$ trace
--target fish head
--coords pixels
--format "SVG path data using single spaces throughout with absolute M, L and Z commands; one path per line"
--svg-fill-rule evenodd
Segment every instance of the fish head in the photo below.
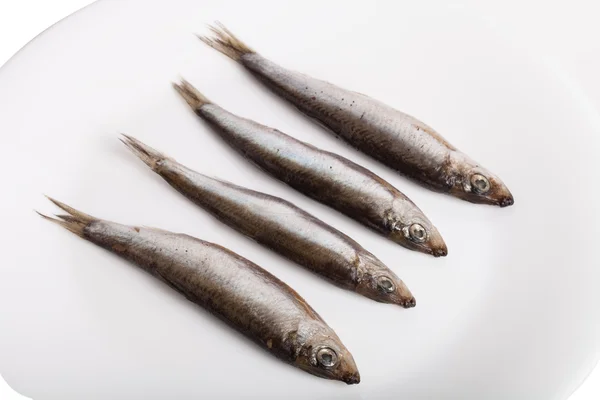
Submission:
M 448 249 L 441 235 L 437 229 L 414 204 L 407 199 L 403 208 L 403 212 L 395 212 L 389 217 L 388 224 L 390 231 L 388 237 L 395 242 L 409 249 L 438 257 L 442 257 L 448 255 Z M 412 208 L 408 208 L 409 204 Z
M 514 198 L 510 191 L 500 178 L 464 155 L 459 154 L 454 156 L 452 161 L 454 172 L 452 175 L 452 183 L 450 193 L 454 196 L 472 203 L 494 205 L 504 207 L 510 206 L 514 204 Z
M 360 381 L 360 375 L 352 355 L 341 342 L 335 333 L 330 329 L 322 329 L 322 325 L 321 327 L 310 328 L 306 329 L 307 333 L 306 341 L 299 351 L 294 364 L 307 372 L 320 377 L 328 379 L 341 381 L 347 384 L 358 384 Z
M 360 256 L 359 274 L 356 292 L 368 298 L 382 303 L 397 304 L 404 308 L 411 308 L 416 306 L 416 300 L 408 288 L 402 280 L 379 260 L 370 254 Z

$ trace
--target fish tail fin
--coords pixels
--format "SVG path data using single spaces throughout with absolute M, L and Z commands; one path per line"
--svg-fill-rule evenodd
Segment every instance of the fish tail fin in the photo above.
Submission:
M 154 171 L 158 164 L 161 160 L 168 158 L 158 151 L 131 136 L 122 133 L 123 138 L 120 139 L 122 143 L 124 143 L 127 148 L 139 158 Z
M 187 81 L 183 79 L 180 84 L 173 83 L 173 86 L 178 93 L 184 98 L 191 108 L 195 111 L 199 109 L 204 105 L 213 103 L 198 90 Z
M 216 22 L 215 25 L 208 25 L 213 35 L 209 36 L 198 36 L 201 41 L 216 50 L 237 61 L 245 54 L 254 53 L 254 50 L 253 50 L 240 40 L 228 29 L 220 22 Z
M 67 215 L 57 215 L 55 219 L 36 211 L 41 217 L 57 224 L 77 235 L 83 238 L 84 234 L 84 229 L 91 223 L 97 219 L 89 215 L 79 211 L 65 204 L 47 196 L 48 199 L 58 207 L 69 214 Z

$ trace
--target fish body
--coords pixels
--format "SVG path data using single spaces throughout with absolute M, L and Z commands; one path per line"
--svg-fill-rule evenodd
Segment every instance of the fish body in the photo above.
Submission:
M 304 194 L 343 213 L 375 231 L 408 248 L 436 256 L 446 256 L 447 248 L 439 232 L 418 207 L 406 196 L 386 181 L 367 169 L 345 158 L 298 140 L 277 130 L 238 116 L 212 103 L 190 84 L 185 81 L 175 87 L 199 117 L 208 122 L 225 141 L 247 159 L 266 172 Z
M 449 194 L 471 202 L 498 205 L 504 207 L 514 204 L 514 198 L 504 183 L 496 176 L 453 146 L 432 128 L 417 119 L 368 96 L 341 88 L 335 85 L 282 67 L 264 57 L 248 47 L 224 27 L 213 27 L 213 37 L 199 37 L 207 44 L 235 60 L 276 94 L 291 103 L 302 112 L 320 123 L 352 146 L 424 186 L 435 191 Z
M 351 238 L 289 202 L 283 199 L 206 176 L 190 169 L 130 136 L 125 136 L 124 143 L 157 174 L 190 200 L 209 212 L 222 222 L 266 247 L 303 266 L 325 278 L 339 287 L 359 293 L 376 301 L 396 304 L 406 307 L 415 307 L 416 301 L 406 286 L 394 273 L 372 254 Z
M 310 373 L 321 377 L 343 381 L 349 384 L 359 383 L 360 377 L 352 356 L 335 333 L 311 307 L 293 289 L 259 266 L 223 247 L 188 236 L 151 228 L 128 226 L 94 218 L 57 201 L 51 200 L 59 207 L 68 213 L 55 219 L 43 216 L 83 238 L 132 262 L 185 296 L 189 300 L 206 309 L 277 357 Z

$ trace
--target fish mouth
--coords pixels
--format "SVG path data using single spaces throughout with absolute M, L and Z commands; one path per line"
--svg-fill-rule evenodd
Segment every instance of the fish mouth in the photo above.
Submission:
M 357 371 L 356 373 L 352 373 L 347 375 L 342 378 L 342 381 L 349 385 L 357 384 L 360 383 L 360 375 Z
M 430 228 L 429 239 L 422 243 L 417 243 L 407 238 L 403 235 L 394 235 L 390 236 L 390 239 L 395 242 L 408 249 L 436 257 L 444 257 L 448 255 L 448 248 L 438 231 L 434 228 Z
M 442 257 L 446 257 L 448 254 L 448 247 L 439 234 L 438 233 L 437 237 L 432 238 L 432 239 L 428 245 L 428 253 L 433 256 L 437 258 Z
M 416 300 L 413 296 L 412 298 L 404 300 L 401 304 L 402 307 L 406 309 L 408 309 L 416 307 Z
M 397 304 L 406 309 L 414 308 L 416 305 L 416 300 L 414 296 L 410 291 L 403 281 L 400 281 L 401 285 L 398 286 L 398 295 L 399 293 Z
M 428 241 L 427 241 L 426 245 L 430 251 L 430 254 L 437 258 L 444 257 L 448 255 L 448 248 L 444 240 L 439 232 L 433 225 L 430 229 L 430 236 Z
M 440 257 L 444 257 L 448 255 L 448 249 L 445 247 L 441 248 L 438 248 L 432 249 L 431 253 L 434 257 L 438 258 Z
M 410 246 L 404 246 L 408 248 L 408 249 L 432 256 L 436 258 L 445 257 L 448 255 L 448 250 L 445 244 L 437 246 L 432 246 L 425 243 L 424 246 L 415 246 L 412 242 Z
M 497 205 L 501 207 L 502 208 L 514 205 L 514 198 L 511 196 L 498 200 Z
M 514 198 L 510 195 L 505 195 L 499 196 L 491 195 L 484 197 L 479 196 L 477 197 L 462 197 L 462 199 L 474 204 L 480 204 L 494 206 L 498 206 L 502 208 L 508 207 L 514 205 Z
M 512 194 L 510 191 L 502 182 L 495 178 L 490 178 L 491 188 L 487 193 L 483 194 L 475 192 L 460 186 L 450 190 L 449 194 L 450 194 L 458 198 L 474 204 L 482 204 L 494 206 L 505 207 L 512 206 L 515 202 Z

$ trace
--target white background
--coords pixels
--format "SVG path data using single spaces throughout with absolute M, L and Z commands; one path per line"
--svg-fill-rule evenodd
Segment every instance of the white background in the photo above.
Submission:
M 519 38 L 522 45 L 552 63 L 558 73 L 566 74 L 578 85 L 578 89 L 589 98 L 600 112 L 600 47 L 600 27 L 596 21 L 600 7 L 596 1 L 551 2 L 547 1 L 523 0 L 521 1 L 481 2 L 477 5 L 483 15 L 489 22 L 510 28 L 511 33 Z M 91 2 L 86 0 L 57 0 L 50 2 L 43 0 L 0 0 L 0 66 L 4 63 L 25 44 L 43 30 L 59 20 Z M 600 395 L 600 370 L 597 370 L 571 399 L 575 400 L 598 399 Z M 0 399 L 11 399 L 10 391 L 4 382 L 0 380 Z

